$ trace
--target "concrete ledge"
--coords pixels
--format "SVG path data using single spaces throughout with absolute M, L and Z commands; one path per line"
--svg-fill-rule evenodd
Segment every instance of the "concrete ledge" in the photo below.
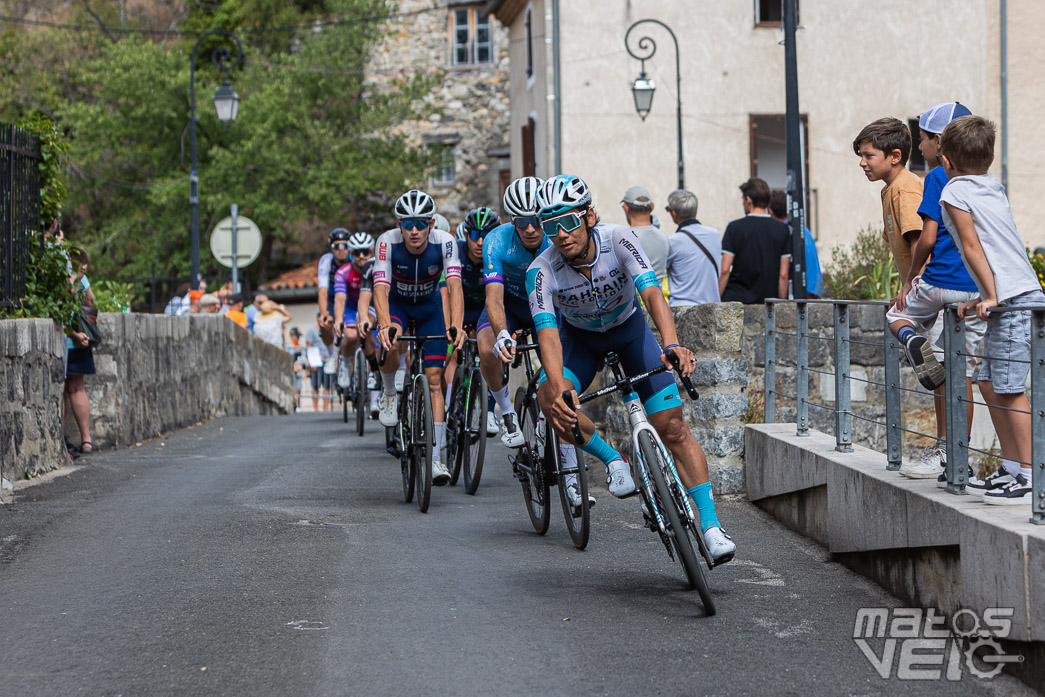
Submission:
M 1030 524 L 1030 507 L 989 507 L 976 497 L 952 495 L 937 487 L 934 480 L 909 480 L 886 468 L 887 456 L 855 445 L 853 453 L 837 453 L 833 436 L 811 431 L 808 437 L 797 437 L 794 424 L 767 424 L 746 426 L 746 474 L 749 498 L 789 526 L 823 543 L 839 560 L 914 603 L 953 612 L 960 608 L 1014 607 L 1012 640 L 1045 642 L 1045 527 Z

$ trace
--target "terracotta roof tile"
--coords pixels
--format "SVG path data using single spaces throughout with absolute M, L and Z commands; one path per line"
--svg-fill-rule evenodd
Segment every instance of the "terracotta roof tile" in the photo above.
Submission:
M 311 288 L 317 287 L 317 281 L 319 258 L 298 268 L 286 272 L 260 286 L 260 290 L 289 290 Z

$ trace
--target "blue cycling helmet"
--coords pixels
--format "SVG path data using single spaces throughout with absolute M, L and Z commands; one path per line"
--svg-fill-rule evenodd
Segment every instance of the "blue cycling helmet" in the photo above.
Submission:
M 592 202 L 591 193 L 586 183 L 579 177 L 561 174 L 544 181 L 537 192 L 537 205 L 540 218 L 549 218 L 579 208 L 590 206 Z

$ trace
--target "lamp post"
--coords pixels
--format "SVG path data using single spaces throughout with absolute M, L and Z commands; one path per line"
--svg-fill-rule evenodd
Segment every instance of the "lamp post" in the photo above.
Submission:
M 649 36 L 642 36 L 637 42 L 636 48 L 642 55 L 635 54 L 629 43 L 629 38 L 633 30 L 641 24 L 651 23 L 664 27 L 674 42 L 676 56 L 677 136 L 677 147 L 678 189 L 684 189 L 684 166 L 683 153 L 679 47 L 677 39 L 671 28 L 659 20 L 648 18 L 634 22 L 628 29 L 625 36 L 625 48 L 632 57 L 641 61 L 640 75 L 633 84 L 632 91 L 636 109 L 641 119 L 645 120 L 651 108 L 655 85 L 645 72 L 645 61 L 653 57 L 656 51 L 656 42 Z
M 231 66 L 226 64 L 232 54 L 226 45 L 220 45 L 213 50 L 211 59 L 216 68 L 223 73 L 223 83 L 216 91 L 213 99 L 218 118 L 222 123 L 231 123 L 237 116 L 239 98 L 230 85 L 228 79 L 228 69 L 241 64 L 243 55 L 241 42 L 232 32 L 221 30 L 213 30 L 202 35 L 196 43 L 191 54 L 190 71 L 190 141 L 191 159 L 190 182 L 191 232 L 191 288 L 198 291 L 200 284 L 199 201 L 197 166 L 195 72 L 197 51 L 204 40 L 213 35 L 219 35 L 231 38 L 236 43 L 237 53 Z

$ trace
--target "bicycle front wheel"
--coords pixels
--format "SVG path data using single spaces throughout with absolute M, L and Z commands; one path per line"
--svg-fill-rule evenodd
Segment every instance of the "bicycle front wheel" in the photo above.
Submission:
M 470 373 L 465 424 L 466 422 L 465 436 L 467 448 L 463 465 L 466 490 L 469 495 L 474 495 L 479 485 L 483 466 L 487 439 L 486 426 L 488 409 L 487 384 L 479 368 L 471 368 Z
M 582 451 L 578 448 L 569 445 L 565 446 L 574 449 L 576 456 L 576 463 L 567 469 L 561 459 L 560 440 L 549 422 L 545 420 L 547 450 L 545 455 L 548 468 L 559 470 L 558 490 L 566 525 L 572 541 L 577 549 L 584 549 L 588 543 L 590 528 L 590 507 L 585 466 Z M 575 475 L 580 497 L 580 505 L 575 507 L 570 499 L 567 489 L 567 475 Z
M 366 389 L 368 372 L 368 363 L 361 349 L 357 348 L 355 355 L 354 378 L 354 405 L 357 433 L 361 438 L 364 434 L 368 394 Z
M 666 520 L 668 534 L 691 587 L 697 590 L 708 616 L 714 615 L 716 611 L 703 571 L 694 549 L 694 541 L 691 537 L 694 533 L 692 525 L 681 523 L 685 509 L 678 499 L 679 495 L 688 495 L 682 485 L 671 476 L 670 471 L 658 445 L 647 431 L 639 435 L 640 454 L 653 480 L 655 503 Z
M 520 387 L 516 393 L 515 406 L 519 420 L 519 426 L 524 439 L 524 444 L 519 450 L 518 456 L 522 470 L 520 478 L 525 504 L 530 521 L 535 531 L 542 535 L 547 532 L 550 520 L 549 496 L 550 488 L 545 472 L 544 453 L 544 444 L 538 441 L 545 436 L 537 430 L 538 411 L 535 398 L 529 399 L 525 388 Z
M 394 428 L 399 440 L 401 470 L 404 498 L 407 503 L 412 502 L 415 494 L 415 471 L 413 453 L 413 446 L 411 442 L 412 406 L 411 402 L 412 386 L 408 384 L 402 393 L 397 396 L 400 401 L 399 408 L 399 422 Z
M 446 458 L 445 462 L 451 473 L 450 485 L 456 485 L 462 469 L 462 452 L 465 447 L 466 439 L 464 413 L 465 409 L 464 370 L 458 369 L 455 373 L 451 386 L 450 395 L 450 401 L 446 406 L 445 414 L 446 432 Z
M 415 376 L 413 382 L 412 407 L 413 425 L 411 437 L 418 507 L 422 513 L 426 513 L 429 507 L 432 484 L 432 463 L 434 440 L 434 429 L 431 402 L 427 376 L 421 373 Z

